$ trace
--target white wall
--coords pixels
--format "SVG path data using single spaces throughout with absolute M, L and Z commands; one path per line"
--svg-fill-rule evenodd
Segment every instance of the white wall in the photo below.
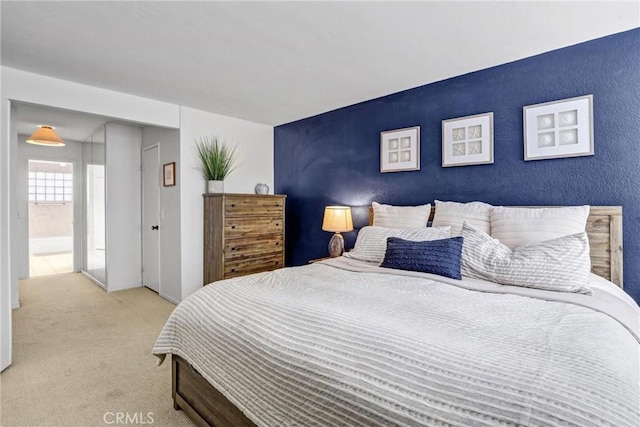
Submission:
M 203 136 L 216 135 L 224 141 L 237 145 L 239 166 L 225 181 L 225 193 L 254 193 L 254 188 L 257 183 L 262 182 L 269 184 L 271 193 L 273 188 L 273 127 L 181 106 L 180 153 L 181 167 L 178 174 L 182 187 L 181 195 L 182 265 L 182 300 L 203 286 L 203 200 L 202 195 L 205 191 L 205 182 L 200 171 L 200 164 L 194 148 L 194 141 Z
M 17 294 L 19 264 L 11 256 L 11 251 L 17 251 L 19 240 L 15 234 L 10 234 L 10 229 L 17 230 L 17 215 L 18 207 L 15 181 L 17 174 L 17 133 L 13 139 L 10 132 L 15 131 L 15 122 L 10 127 L 10 119 L 16 115 L 11 113 L 11 100 L 26 102 L 107 116 L 151 125 L 178 128 L 180 124 L 180 115 L 179 106 L 162 102 L 26 72 L 2 66 L 0 70 L 0 106 L 1 110 L 0 161 L 0 318 L 0 370 L 11 364 L 11 307 L 12 295 Z
M 6 99 L 15 100 L 100 115 L 137 122 L 144 124 L 176 128 L 180 127 L 179 116 L 179 106 L 133 95 L 99 88 L 10 68 L 2 65 L 2 97 Z
M 106 162 L 106 248 L 107 288 L 109 292 L 141 286 L 141 269 L 142 265 L 141 254 L 141 154 L 142 128 L 135 126 L 131 126 L 115 123 L 107 123 L 105 151 Z
M 160 274 L 159 295 L 177 304 L 181 299 L 181 265 L 182 259 L 180 249 L 181 236 L 180 223 L 180 195 L 182 187 L 181 179 L 176 179 L 176 185 L 168 187 L 160 186 L 159 198 L 160 210 Z M 155 127 L 145 127 L 142 131 L 142 146 L 147 147 L 158 143 L 160 167 L 165 163 L 176 162 L 176 176 L 179 176 L 181 167 L 180 156 L 180 130 L 166 129 Z
M 81 254 L 82 240 L 82 169 L 82 143 L 65 139 L 65 147 L 49 147 L 30 144 L 25 143 L 29 135 L 18 135 L 18 153 L 16 182 L 17 190 L 17 227 L 16 231 L 18 240 L 16 253 L 18 269 L 18 279 L 29 278 L 29 232 L 28 228 L 29 222 L 28 214 L 29 210 L 28 195 L 28 159 L 39 160 L 69 162 L 74 164 L 73 168 L 74 180 L 74 201 L 73 208 L 74 222 L 73 229 L 74 265 L 78 270 L 82 264 Z M 14 293 L 12 304 L 14 308 L 19 307 L 18 293 Z
M 12 359 L 12 330 L 11 321 L 12 291 L 11 287 L 12 283 L 10 248 L 10 215 L 9 190 L 12 177 L 10 170 L 11 158 L 10 154 L 11 134 L 15 132 L 17 107 L 11 105 L 10 101 L 4 97 L 4 72 L 0 66 L 0 102 L 1 122 L 0 129 L 1 133 L 0 156 L 0 372 L 8 367 Z

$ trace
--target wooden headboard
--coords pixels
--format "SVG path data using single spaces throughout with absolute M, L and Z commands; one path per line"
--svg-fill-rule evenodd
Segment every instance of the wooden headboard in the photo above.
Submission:
M 586 228 L 590 244 L 590 252 L 592 268 L 593 273 L 602 277 L 623 289 L 623 241 L 622 210 L 622 206 L 591 206 Z M 369 224 L 373 224 L 373 209 L 369 208 Z M 432 220 L 436 209 L 433 205 L 431 211 L 429 220 Z M 522 206 L 520 207 L 536 208 L 536 206 Z

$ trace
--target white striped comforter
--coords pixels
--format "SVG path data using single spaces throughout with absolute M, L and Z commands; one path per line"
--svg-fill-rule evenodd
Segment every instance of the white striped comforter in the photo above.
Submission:
M 218 282 L 196 292 L 175 309 L 157 340 L 153 353 L 162 357 L 169 353 L 180 355 L 259 426 L 494 426 L 499 425 L 556 426 L 638 426 L 640 422 L 640 345 L 629 329 L 605 314 L 568 302 L 553 302 L 517 295 L 474 291 L 435 280 L 430 274 L 419 277 L 344 270 L 320 263 Z

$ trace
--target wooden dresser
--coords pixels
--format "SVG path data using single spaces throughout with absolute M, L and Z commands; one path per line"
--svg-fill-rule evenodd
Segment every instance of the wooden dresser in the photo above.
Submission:
M 204 285 L 218 280 L 276 269 L 284 266 L 284 229 L 285 195 L 222 194 L 204 194 Z

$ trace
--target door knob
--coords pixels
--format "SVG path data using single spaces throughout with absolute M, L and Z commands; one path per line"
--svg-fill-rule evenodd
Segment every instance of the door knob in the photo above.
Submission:
M 159 228 L 159 226 L 158 225 L 155 225 L 151 226 L 151 229 L 154 230 L 158 230 Z

